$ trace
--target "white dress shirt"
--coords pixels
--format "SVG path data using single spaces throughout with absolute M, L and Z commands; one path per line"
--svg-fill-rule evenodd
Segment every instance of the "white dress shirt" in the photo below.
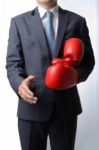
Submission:
M 50 11 L 54 14 L 53 17 L 53 26 L 55 34 L 55 39 L 57 37 L 58 23 L 59 20 L 58 17 L 59 16 L 58 9 L 59 8 L 58 5 L 49 10 Z M 40 6 L 38 6 L 38 10 L 40 15 L 41 21 L 42 19 L 42 24 L 43 24 L 45 20 L 46 22 L 46 18 L 45 14 L 48 10 L 45 9 Z

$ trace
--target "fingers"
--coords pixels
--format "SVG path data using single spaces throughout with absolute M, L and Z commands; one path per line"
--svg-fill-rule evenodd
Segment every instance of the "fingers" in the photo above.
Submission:
M 31 104 L 36 104 L 38 99 L 38 98 L 34 96 L 34 93 L 30 94 L 32 95 L 28 94 L 28 93 L 25 88 L 25 91 L 24 88 L 20 88 L 18 93 L 24 101 L 25 101 Z
M 27 85 L 24 85 L 23 88 L 24 92 L 25 92 L 32 97 L 34 96 L 33 92 L 29 89 Z
M 21 98 L 25 101 L 31 104 L 36 104 L 37 102 L 37 97 L 33 96 L 32 97 L 29 95 L 23 90 L 21 94 Z

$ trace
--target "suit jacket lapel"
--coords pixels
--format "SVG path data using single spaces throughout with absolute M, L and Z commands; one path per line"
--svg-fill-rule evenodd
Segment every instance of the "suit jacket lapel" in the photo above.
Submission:
M 34 11 L 32 13 L 32 23 L 33 33 L 35 33 L 35 35 L 36 41 L 37 39 L 40 44 L 41 50 L 44 50 L 42 51 L 44 54 L 45 55 L 48 57 L 50 54 L 50 53 L 47 42 L 45 34 L 42 23 L 40 17 L 37 6 Z
M 59 6 L 59 20 L 58 29 L 56 41 L 55 51 L 56 49 L 55 57 L 57 57 L 59 53 L 61 47 L 63 43 L 64 33 L 65 35 L 66 30 L 69 17 L 69 14 L 65 12 L 67 11 L 62 10 Z

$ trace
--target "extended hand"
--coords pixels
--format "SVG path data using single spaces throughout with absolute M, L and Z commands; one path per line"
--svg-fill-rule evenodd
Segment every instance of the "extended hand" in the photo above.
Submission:
M 22 82 L 19 86 L 18 91 L 19 96 L 25 101 L 31 104 L 36 104 L 37 102 L 37 96 L 36 98 L 34 94 L 29 88 L 32 82 L 35 78 L 33 75 L 30 75 L 23 81 Z

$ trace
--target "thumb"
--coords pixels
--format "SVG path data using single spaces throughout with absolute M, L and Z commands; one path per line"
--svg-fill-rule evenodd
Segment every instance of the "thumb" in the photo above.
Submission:
M 31 83 L 35 78 L 35 76 L 34 75 L 30 75 L 25 79 L 27 80 L 25 80 L 28 85 L 32 84 Z

